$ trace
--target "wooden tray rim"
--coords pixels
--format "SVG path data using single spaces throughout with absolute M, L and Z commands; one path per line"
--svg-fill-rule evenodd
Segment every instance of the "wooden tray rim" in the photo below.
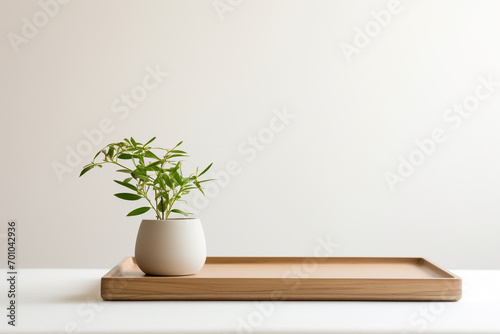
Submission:
M 422 265 L 430 267 L 435 271 L 444 273 L 450 277 L 417 278 L 407 277 L 343 277 L 339 278 L 333 277 L 308 277 L 307 280 L 382 280 L 386 281 L 395 280 L 423 280 L 427 281 L 436 280 L 460 280 L 462 278 L 448 270 L 441 267 L 424 257 L 245 257 L 237 256 L 223 257 L 216 256 L 212 257 L 208 257 L 205 264 L 218 263 L 223 263 L 241 261 L 244 263 L 258 263 L 258 261 L 266 262 L 281 261 L 285 260 L 291 263 L 298 263 L 294 260 L 301 261 L 309 259 L 320 260 L 339 260 L 346 261 L 351 260 L 360 261 L 415 261 L 415 265 Z M 233 277 L 229 278 L 223 277 L 196 277 L 195 275 L 181 276 L 153 276 L 147 275 L 139 277 L 115 276 L 112 275 L 131 260 L 137 266 L 134 256 L 128 256 L 123 259 L 102 277 L 103 280 L 111 279 L 130 280 L 142 280 L 146 279 L 163 280 L 169 279 L 210 280 L 224 279 L 239 280 L 246 280 L 249 278 L 243 277 Z M 252 277 L 251 280 L 268 280 L 275 278 L 263 277 Z

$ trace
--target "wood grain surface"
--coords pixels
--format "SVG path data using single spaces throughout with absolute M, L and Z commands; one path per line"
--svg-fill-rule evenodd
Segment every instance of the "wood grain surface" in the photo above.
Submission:
M 133 257 L 127 257 L 101 278 L 101 295 L 104 300 L 397 300 L 458 301 L 461 297 L 461 278 L 423 258 L 392 258 L 292 257 L 208 257 L 204 268 L 198 274 L 187 276 L 149 276 L 140 271 Z

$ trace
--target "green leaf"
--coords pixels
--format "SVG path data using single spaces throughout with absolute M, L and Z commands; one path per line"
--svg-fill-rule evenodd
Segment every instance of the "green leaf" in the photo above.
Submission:
M 148 171 L 152 171 L 151 170 L 155 172 L 157 174 L 163 172 L 163 169 L 159 168 L 161 167 L 155 166 L 150 167 L 152 168 L 148 168 Z
M 110 146 L 110 149 L 109 147 L 107 155 L 110 157 L 112 157 L 114 153 L 114 146 Z
M 142 196 L 136 194 L 128 193 L 118 193 L 113 195 L 121 199 L 126 200 L 138 200 L 142 198 Z
M 127 214 L 127 216 L 134 216 L 146 213 L 148 211 L 152 208 L 150 207 L 141 207 L 134 210 Z
M 165 174 L 163 174 L 163 178 L 166 184 L 170 189 L 174 190 L 174 187 L 171 180 L 170 179 L 169 175 Z
M 149 144 L 155 140 L 157 138 L 155 137 L 154 137 L 151 139 L 145 144 L 143 145 L 145 146 Z
M 162 161 L 156 161 L 151 163 L 145 167 L 146 170 L 150 170 L 148 168 L 159 165 L 161 162 Z
M 129 159 L 132 159 L 134 156 L 130 154 L 124 153 L 121 154 L 117 156 L 118 159 L 122 159 L 127 160 Z
M 94 168 L 95 166 L 96 165 L 92 165 L 85 167 L 81 172 L 79 176 L 80 177 L 82 176 L 90 170 Z
M 184 154 L 172 154 L 174 155 L 170 155 L 169 158 L 182 157 L 186 157 L 186 155 Z
M 160 211 L 161 212 L 166 212 L 167 210 L 168 205 L 166 204 L 168 203 L 165 199 L 161 198 L 160 197 L 160 201 L 158 203 L 158 208 Z
M 155 159 L 160 160 L 160 158 L 154 154 L 154 153 L 150 151 L 146 151 L 144 155 L 145 157 Z
M 102 153 L 102 150 L 101 150 L 97 152 L 93 159 L 95 160 L 99 155 L 100 154 Z
M 217 179 L 208 179 L 206 180 L 198 181 L 200 184 L 206 182 L 213 181 Z
M 135 171 L 131 172 L 131 176 L 136 179 L 139 179 L 146 182 L 150 181 L 150 180 L 146 172 L 142 169 L 144 167 L 140 166 L 137 166 L 138 169 L 134 170 Z M 139 169 L 140 167 L 141 169 L 140 171 Z
M 116 172 L 126 173 L 130 173 L 133 171 L 126 169 L 119 169 L 115 171 L 118 171 Z
M 193 181 L 193 182 L 195 185 L 200 191 L 203 195 L 205 195 L 200 185 L 200 183 L 196 180 Z
M 126 187 L 134 191 L 137 191 L 137 189 L 134 185 L 127 183 L 123 181 L 114 180 L 115 183 L 116 181 L 116 183 Z
M 175 145 L 173 149 L 177 148 L 179 146 L 184 142 L 182 141 L 180 141 L 176 146 Z
M 184 183 L 181 176 L 180 176 L 176 170 L 175 169 L 172 173 L 174 179 L 181 187 Z
M 211 164 L 206 167 L 198 176 L 202 176 L 204 174 L 210 169 L 213 164 L 212 162 Z
M 174 153 L 187 154 L 187 152 L 180 150 L 172 150 L 169 152 Z
M 135 140 L 131 137 L 130 139 L 132 144 L 134 147 L 138 145 L 137 144 Z
M 187 213 L 181 210 L 177 209 L 172 209 L 171 212 L 182 214 L 182 215 L 187 216 L 190 214 L 193 214 L 191 213 Z
M 125 179 L 124 178 L 123 182 L 128 183 L 133 179 L 130 177 Z

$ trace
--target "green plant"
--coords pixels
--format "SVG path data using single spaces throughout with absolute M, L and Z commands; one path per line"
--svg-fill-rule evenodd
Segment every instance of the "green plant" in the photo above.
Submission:
M 155 212 L 157 219 L 167 219 L 172 212 L 187 216 L 191 214 L 178 209 L 172 208 L 177 201 L 182 201 L 181 197 L 188 194 L 192 189 L 197 189 L 204 194 L 201 184 L 213 179 L 200 180 L 199 178 L 208 171 L 212 164 L 208 165 L 201 173 L 195 172 L 184 178 L 182 171 L 182 159 L 188 156 L 186 152 L 178 149 L 182 141 L 173 148 L 169 149 L 147 146 L 156 140 L 156 136 L 144 144 L 137 142 L 132 138 L 119 142 L 109 144 L 97 153 L 92 161 L 84 167 L 80 174 L 80 177 L 95 167 L 101 167 L 105 164 L 114 164 L 120 168 L 115 171 L 128 175 L 124 180 L 113 180 L 118 184 L 135 192 L 119 193 L 113 195 L 124 200 L 133 201 L 144 199 L 148 202 L 149 206 L 140 207 L 130 212 L 126 216 L 134 216 L 146 213 L 152 208 Z M 102 159 L 96 162 L 96 158 L 103 154 Z M 153 152 L 163 152 L 157 155 Z

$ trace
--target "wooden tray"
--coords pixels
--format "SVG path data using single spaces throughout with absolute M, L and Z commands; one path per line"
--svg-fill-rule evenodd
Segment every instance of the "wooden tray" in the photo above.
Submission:
M 309 258 L 291 257 L 208 257 L 204 267 L 199 273 L 189 276 L 149 276 L 140 271 L 133 257 L 127 257 L 101 278 L 101 295 L 104 300 L 398 300 L 457 301 L 462 297 L 461 279 L 452 273 L 441 268 L 423 258 L 367 258 L 313 257 Z

